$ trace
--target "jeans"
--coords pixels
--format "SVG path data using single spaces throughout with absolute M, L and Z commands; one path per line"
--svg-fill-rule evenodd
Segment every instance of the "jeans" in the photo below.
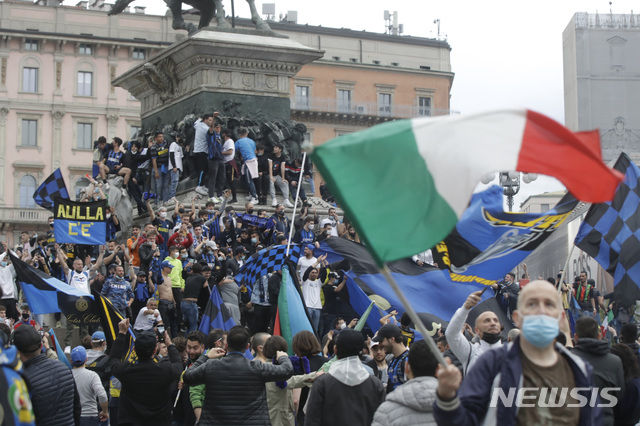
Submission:
M 172 168 L 170 172 L 169 171 L 170 177 L 170 181 L 168 193 L 168 199 L 174 198 L 176 194 L 176 190 L 179 182 L 180 176 L 180 170 L 178 169 L 174 172 Z
M 298 182 L 296 181 L 290 181 L 289 184 L 290 193 L 292 194 L 292 197 L 294 197 L 294 202 L 297 191 L 297 186 Z M 303 186 L 301 184 L 299 194 L 299 198 L 304 201 L 306 201 L 306 194 Z
M 203 152 L 193 153 L 194 167 L 195 171 L 197 180 L 197 186 L 206 186 L 207 182 L 207 153 Z
M 97 417 L 80 417 L 80 419 L 79 426 L 96 426 L 100 424 L 99 418 Z
M 275 176 L 275 182 L 269 179 L 269 192 L 272 200 L 276 198 L 276 193 L 275 188 L 276 184 L 282 193 L 284 200 L 289 200 L 289 188 L 287 183 L 283 180 L 281 176 L 277 175 L 279 176 Z
M 155 178 L 155 173 L 154 176 L 155 192 L 157 195 L 156 204 L 167 201 L 169 199 L 168 195 L 169 195 L 170 184 L 171 176 L 169 172 L 163 173 L 159 172 L 159 178 Z
M 315 184 L 313 176 L 313 174 L 312 174 L 309 176 L 303 177 L 303 181 L 307 181 L 309 183 L 310 187 L 310 192 L 309 190 L 310 195 L 314 196 L 315 194 Z
M 316 332 L 316 333 L 320 330 L 318 330 L 320 322 L 321 312 L 322 314 L 322 309 L 312 308 L 307 308 L 307 312 L 308 312 L 311 323 L 311 324 Z
M 225 185 L 225 173 L 224 164 L 222 160 L 213 159 L 208 160 L 208 172 L 209 176 L 208 185 L 208 193 L 210 198 L 216 195 L 220 196 L 222 195 L 222 191 Z
M 249 192 L 252 197 L 257 198 L 256 188 L 254 183 L 254 179 L 252 179 L 248 170 L 246 170 L 244 176 L 247 186 Z
M 168 331 L 171 338 L 175 337 L 179 331 L 177 329 L 176 314 L 175 303 L 164 300 L 159 300 L 158 308 L 166 330 Z
M 198 307 L 196 302 L 192 301 L 187 301 L 183 300 L 181 304 L 182 315 L 187 328 L 186 332 L 187 334 L 193 331 L 198 329 Z

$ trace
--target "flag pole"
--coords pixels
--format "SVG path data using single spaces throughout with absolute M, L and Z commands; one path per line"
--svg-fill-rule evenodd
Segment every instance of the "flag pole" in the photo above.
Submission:
M 426 329 L 422 321 L 418 316 L 406 297 L 401 290 L 392 275 L 386 264 L 380 269 L 380 270 L 383 275 L 398 297 L 405 308 L 407 313 L 413 322 L 418 331 L 422 334 L 424 340 L 437 361 L 445 367 L 448 366 L 430 335 Z
M 293 211 L 292 214 L 289 233 L 287 244 L 286 252 L 285 256 L 288 257 L 289 255 L 290 248 L 292 237 L 293 237 L 294 223 L 300 191 L 306 158 L 306 151 L 304 151 L 303 154 L 299 178 L 297 188 Z
M 573 244 L 566 261 L 565 266 L 560 277 L 558 285 L 558 293 L 562 293 L 562 284 L 566 276 L 568 267 L 569 267 L 570 260 L 573 254 L 575 248 L 575 244 Z

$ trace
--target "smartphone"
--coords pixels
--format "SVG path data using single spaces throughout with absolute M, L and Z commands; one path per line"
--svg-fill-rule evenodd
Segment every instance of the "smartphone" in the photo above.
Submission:
M 157 329 L 160 334 L 164 334 L 165 332 L 165 327 L 161 325 L 160 324 L 157 328 Z

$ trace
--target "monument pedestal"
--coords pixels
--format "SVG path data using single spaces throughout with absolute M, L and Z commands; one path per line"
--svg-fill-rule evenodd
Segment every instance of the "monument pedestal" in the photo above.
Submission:
M 173 123 L 192 113 L 199 115 L 207 112 L 220 111 L 233 116 L 251 116 L 269 120 L 290 118 L 290 77 L 294 76 L 303 65 L 322 57 L 323 51 L 310 48 L 287 38 L 207 29 L 202 29 L 187 39 L 171 46 L 145 63 L 130 70 L 113 80 L 113 84 L 127 90 L 141 102 L 142 127 L 146 129 L 161 128 L 164 124 Z

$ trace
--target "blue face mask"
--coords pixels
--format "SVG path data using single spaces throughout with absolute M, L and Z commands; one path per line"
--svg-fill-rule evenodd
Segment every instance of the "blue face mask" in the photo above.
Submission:
M 533 345 L 539 348 L 545 348 L 556 338 L 559 332 L 559 323 L 558 318 L 545 315 L 527 315 L 523 317 L 522 333 L 524 338 Z

